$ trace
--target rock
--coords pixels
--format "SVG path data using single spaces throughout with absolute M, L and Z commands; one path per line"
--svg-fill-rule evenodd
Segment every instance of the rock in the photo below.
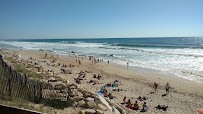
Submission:
M 98 103 L 97 109 L 104 111 L 107 111 L 108 109 L 105 105 L 99 104 Z
M 69 93 L 69 94 L 71 97 L 78 96 L 77 90 L 76 89 L 72 89 Z
M 78 85 L 76 83 L 72 83 L 72 87 L 73 86 L 76 88 L 78 88 Z
M 86 108 L 95 109 L 97 108 L 97 104 L 93 101 L 89 101 L 87 102 L 86 103 L 84 107 Z
M 77 93 L 79 97 L 83 97 L 83 94 L 79 91 L 77 91 Z
M 99 104 L 103 104 L 102 103 L 98 96 L 95 96 L 94 99 L 95 103 Z
M 112 112 L 112 108 L 109 104 L 103 97 L 99 96 L 98 96 L 102 103 L 103 104 Z
M 93 109 L 85 109 L 85 114 L 95 114 L 97 112 Z
M 104 114 L 115 114 L 113 112 L 109 111 L 105 111 Z
M 76 102 L 71 106 L 75 107 L 79 104 Z
M 94 93 L 90 92 L 90 97 L 95 98 L 93 97 L 98 96 Z
M 85 111 L 84 110 L 80 110 L 78 114 L 85 114 Z
M 62 83 L 66 83 L 66 84 L 70 82 L 67 80 L 62 80 Z
M 76 87 L 75 86 L 71 86 L 68 88 L 72 89 L 76 89 Z
M 80 107 L 84 107 L 85 106 L 85 102 L 86 101 L 82 100 L 78 102 L 77 106 Z
M 84 98 L 79 96 L 74 96 L 73 99 L 77 102 L 83 100 L 84 100 Z
M 83 92 L 83 96 L 86 98 L 91 96 L 89 92 Z
M 114 114 L 120 114 L 120 113 L 114 106 L 113 109 Z
M 90 97 L 88 97 L 84 100 L 87 102 L 90 101 L 94 101 L 94 99 Z
M 104 114 L 104 112 L 100 110 L 97 109 L 96 112 L 96 114 Z

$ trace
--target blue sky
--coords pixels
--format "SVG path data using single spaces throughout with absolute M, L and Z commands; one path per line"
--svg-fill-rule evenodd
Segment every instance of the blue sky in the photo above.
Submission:
M 33 38 L 111 38 L 134 37 L 192 37 L 190 36 L 203 37 L 203 0 L 0 0 L 0 39 L 10 39 L 19 38 L 17 39 L 26 38 L 26 39 Z

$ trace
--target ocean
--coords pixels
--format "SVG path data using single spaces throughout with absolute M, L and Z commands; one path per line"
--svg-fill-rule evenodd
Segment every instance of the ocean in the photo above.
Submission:
M 117 64 L 121 66 L 126 67 L 127 63 L 129 63 L 129 68 L 146 72 L 150 71 L 151 72 L 155 73 L 170 74 L 174 74 L 171 76 L 176 76 L 194 81 L 196 82 L 203 83 L 203 38 L 197 37 L 172 37 L 168 38 L 112 38 L 90 39 L 30 39 L 4 40 L 0 40 L 0 48 L 14 49 L 31 50 L 45 50 L 59 55 L 68 56 L 73 51 L 79 55 L 94 56 L 101 59 L 104 59 L 105 63 L 109 59 L 110 63 Z M 109 56 L 113 54 L 113 57 Z

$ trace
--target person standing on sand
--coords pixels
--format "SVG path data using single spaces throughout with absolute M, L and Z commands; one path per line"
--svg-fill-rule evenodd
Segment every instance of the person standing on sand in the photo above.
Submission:
M 127 68 L 128 70 L 129 63 L 127 61 Z
M 159 90 L 157 90 L 158 84 L 156 82 L 154 82 L 154 86 L 155 92 Z
M 169 94 L 169 89 L 170 87 L 169 82 L 167 82 L 166 87 L 166 94 Z
M 108 63 L 109 65 L 109 61 L 108 59 Z
M 47 56 L 47 52 L 45 55 L 45 59 Z

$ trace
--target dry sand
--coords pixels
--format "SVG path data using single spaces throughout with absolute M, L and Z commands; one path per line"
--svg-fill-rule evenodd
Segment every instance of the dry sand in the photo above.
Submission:
M 82 64 L 80 65 L 76 62 L 76 58 L 66 58 L 62 56 L 57 57 L 53 56 L 57 59 L 55 63 L 67 64 L 65 65 L 74 64 L 75 68 L 68 68 L 73 71 L 72 74 L 60 74 L 60 68 L 62 67 L 57 67 L 47 66 L 46 63 L 41 63 L 42 67 L 46 70 L 54 70 L 55 74 L 59 74 L 60 78 L 68 80 L 70 83 L 74 83 L 74 78 L 77 78 L 80 70 L 86 71 L 90 71 L 93 73 L 87 73 L 86 78 L 88 80 L 83 80 L 79 86 L 85 88 L 89 91 L 95 92 L 100 90 L 101 87 L 108 83 L 112 82 L 116 79 L 120 81 L 119 85 L 116 89 L 123 89 L 127 91 L 121 92 L 112 91 L 112 88 L 106 89 L 113 94 L 117 98 L 111 101 L 111 102 L 120 104 L 124 96 L 126 96 L 128 101 L 129 98 L 133 104 L 138 96 L 145 96 L 149 99 L 145 101 L 149 106 L 148 112 L 143 113 L 150 114 L 160 113 L 179 114 L 191 114 L 195 113 L 195 110 L 198 109 L 203 108 L 203 83 L 199 83 L 184 79 L 172 76 L 153 74 L 148 73 L 140 72 L 133 70 L 122 68 L 116 65 L 103 63 L 92 64 L 92 62 L 87 60 L 81 60 Z M 51 54 L 48 54 L 47 58 L 44 57 L 45 53 L 46 52 L 27 50 L 6 50 L 12 52 L 16 52 L 21 55 L 24 60 L 26 60 L 30 57 L 39 60 L 45 60 L 50 63 L 51 58 Z M 93 85 L 85 82 L 92 80 L 97 80 L 93 78 L 93 74 L 98 74 L 102 75 L 103 80 L 98 81 L 102 84 Z M 156 110 L 155 105 L 164 105 L 168 106 L 167 112 L 160 110 Z M 161 96 L 166 93 L 165 86 L 168 81 L 171 87 L 169 95 Z M 154 81 L 158 83 L 158 92 L 151 94 L 150 93 L 154 91 L 153 86 Z M 142 107 L 143 101 L 138 101 L 139 106 Z M 67 111 L 60 111 L 60 113 L 67 113 Z M 135 111 L 132 113 L 137 113 L 140 111 Z

